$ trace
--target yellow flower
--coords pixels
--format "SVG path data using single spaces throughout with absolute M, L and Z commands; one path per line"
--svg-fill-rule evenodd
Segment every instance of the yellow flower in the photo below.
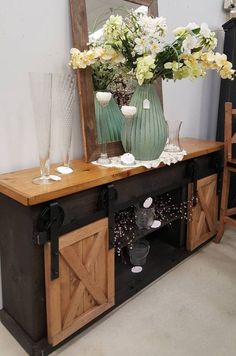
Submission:
M 104 51 L 105 50 L 101 47 L 96 47 L 92 50 L 94 50 L 94 57 L 97 58 L 101 57 L 101 56 Z
M 153 69 L 155 69 L 155 60 L 152 56 L 148 55 L 137 59 L 136 77 L 138 81 L 139 85 L 141 85 L 143 84 L 145 80 L 149 80 L 153 78 Z
M 90 65 L 96 62 L 95 51 L 91 49 L 86 52 L 85 53 L 85 60 L 88 64 L 89 65 Z
M 167 69 L 172 69 L 173 71 L 174 72 L 179 70 L 183 65 L 184 64 L 174 61 L 173 62 L 169 62 L 165 63 L 164 68 Z
M 191 54 L 184 54 L 180 56 L 180 59 L 183 60 L 186 65 L 191 67 L 191 66 L 195 64 L 200 57 L 201 53 L 199 52 L 195 52 Z
M 205 71 L 200 65 L 196 63 L 195 65 L 189 68 L 189 74 L 190 78 L 195 79 L 199 77 L 201 77 L 205 76 L 206 72 Z
M 123 21 L 122 16 L 116 15 L 117 16 L 111 15 L 109 19 L 106 22 L 103 28 L 105 39 L 106 37 L 106 41 L 114 43 L 118 41 L 120 41 L 120 37 L 122 32 L 122 27 Z
M 189 77 L 189 72 L 190 72 L 188 67 L 184 66 L 182 66 L 178 71 L 174 71 L 173 74 L 173 79 L 176 80 L 181 80 L 186 78 Z
M 200 57 L 201 63 L 203 67 L 203 68 L 208 69 L 217 69 L 217 66 L 215 62 L 215 55 L 211 50 L 210 52 L 206 52 L 202 53 Z
M 102 61 L 110 61 L 115 64 L 119 64 L 118 63 L 124 62 L 125 59 L 122 54 L 116 51 L 112 48 L 110 47 L 106 47 L 101 53 L 100 57 Z
M 227 62 L 227 56 L 225 54 L 215 53 L 215 61 L 218 67 L 223 67 Z
M 232 69 L 232 63 L 227 61 L 226 63 L 219 72 L 222 79 L 234 79 L 235 74 L 235 70 Z
M 71 56 L 71 61 L 70 59 L 69 65 L 72 66 L 73 69 L 77 69 L 77 64 L 78 58 L 81 52 L 77 49 L 76 48 L 72 48 L 70 52 Z
M 174 36 L 178 38 L 178 37 L 187 36 L 188 32 L 186 28 L 184 27 L 177 27 L 173 32 Z

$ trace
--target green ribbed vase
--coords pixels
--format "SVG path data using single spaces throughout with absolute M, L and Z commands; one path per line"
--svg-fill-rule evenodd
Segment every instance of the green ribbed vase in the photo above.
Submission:
M 132 122 L 132 126 L 130 132 L 130 145 L 131 153 L 139 160 L 153 160 L 159 157 L 164 149 L 167 138 L 167 128 L 161 104 L 155 88 L 153 84 L 145 84 L 141 86 L 137 86 L 131 100 L 129 105 L 137 107 L 137 113 Z M 145 109 L 143 103 L 146 98 L 150 104 L 149 109 Z
M 113 97 L 111 99 L 107 107 L 103 108 L 101 106 L 96 98 L 96 93 L 94 94 L 95 112 L 96 119 L 97 137 L 97 142 L 99 143 L 119 141 L 121 140 L 121 133 L 122 121 L 123 121 L 121 112 L 118 106 Z M 102 120 L 105 120 L 106 130 L 101 131 L 104 126 Z

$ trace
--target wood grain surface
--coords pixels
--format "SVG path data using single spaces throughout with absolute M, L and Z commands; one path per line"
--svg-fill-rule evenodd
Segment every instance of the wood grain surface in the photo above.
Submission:
M 83 161 L 76 160 L 71 162 L 74 172 L 68 175 L 62 176 L 61 181 L 45 186 L 32 184 L 32 179 L 39 175 L 39 168 L 34 168 L 0 175 L 0 192 L 26 206 L 30 205 L 34 205 L 82 191 L 122 179 L 148 171 L 145 167 L 129 168 L 111 168 L 98 166 L 91 163 L 87 163 Z M 187 155 L 183 159 L 187 160 L 223 149 L 224 146 L 222 142 L 200 140 L 189 138 L 182 138 L 181 143 L 182 147 L 187 151 Z M 55 169 L 59 164 L 53 164 L 51 168 L 51 173 L 56 175 Z M 161 164 L 157 169 L 159 169 L 165 165 Z

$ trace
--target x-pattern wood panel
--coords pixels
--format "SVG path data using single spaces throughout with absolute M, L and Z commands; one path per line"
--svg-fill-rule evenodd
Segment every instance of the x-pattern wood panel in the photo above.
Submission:
M 198 188 L 198 192 L 199 202 L 201 206 L 202 211 L 201 214 L 203 215 L 206 222 L 210 231 L 212 231 L 214 229 L 214 225 L 211 214 L 210 213 L 211 208 L 210 206 L 215 193 L 216 182 L 212 182 L 207 191 L 206 196 L 205 195 L 203 191 L 203 188 Z M 198 234 L 199 238 L 203 229 L 199 229 Z
M 188 225 L 187 249 L 192 251 L 193 250 L 200 245 L 216 234 L 217 202 L 216 188 L 217 182 L 217 175 L 212 175 L 212 176 L 204 178 L 198 181 L 197 188 L 198 202 L 197 206 L 192 208 L 192 219 Z M 190 198 L 192 194 L 192 184 L 189 188 L 190 192 Z
M 84 283 L 80 279 L 78 275 L 78 285 L 76 289 L 74 291 L 68 307 L 68 309 L 64 317 L 63 324 L 63 329 L 69 326 L 73 321 L 76 316 L 77 308 L 78 310 L 81 299 L 86 288 Z M 102 236 L 99 232 L 96 236 L 94 244 L 88 255 L 84 266 L 87 271 L 88 274 L 89 267 L 93 264 L 97 257 L 101 246 L 101 240 L 102 239 L 98 238 Z M 71 261 L 68 262 L 67 257 L 65 256 L 68 256 L 68 251 L 66 255 L 68 248 L 65 248 L 60 251 L 60 253 L 64 258 L 67 263 L 68 266 L 74 270 L 73 266 L 71 266 Z M 106 298 L 102 291 L 103 297 L 103 302 L 105 302 Z M 77 261 L 76 262 L 77 264 L 78 259 L 77 255 L 76 257 Z M 95 296 L 94 299 L 96 299 Z M 70 249 L 69 252 L 70 254 Z
M 99 221 L 65 235 L 60 239 L 59 248 L 59 254 L 60 276 L 58 279 L 51 281 L 50 276 L 50 242 L 45 247 L 45 277 L 46 283 L 47 305 L 48 337 L 49 342 L 55 345 L 64 339 L 109 308 L 114 304 L 114 250 L 109 250 L 108 237 L 108 223 L 107 218 Z

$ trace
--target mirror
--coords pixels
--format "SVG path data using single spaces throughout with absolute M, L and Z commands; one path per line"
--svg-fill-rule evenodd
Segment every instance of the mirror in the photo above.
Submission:
M 94 91 L 103 91 L 108 90 L 112 92 L 113 96 L 109 110 L 110 111 L 107 138 L 107 150 L 109 156 L 121 155 L 124 151 L 120 141 L 119 141 L 122 122 L 122 116 L 119 106 L 127 104 L 134 90 L 130 81 L 116 75 L 114 80 L 112 79 L 109 83 L 103 80 L 102 72 L 99 67 L 94 73 L 90 67 L 85 69 L 77 70 L 78 87 L 80 99 L 80 117 L 82 128 L 84 153 L 86 161 L 96 160 L 100 154 L 101 146 L 99 142 L 101 142 L 101 135 L 99 121 L 99 106 Z M 134 0 L 130 1 L 126 0 L 70 0 L 71 10 L 73 41 L 73 46 L 81 51 L 87 48 L 87 44 L 90 36 L 98 38 L 101 34 L 101 29 L 104 24 L 111 14 L 118 15 L 125 15 L 129 9 L 140 9 L 152 16 L 157 16 L 157 0 Z M 158 83 L 159 91 L 159 96 L 161 93 L 161 82 Z

